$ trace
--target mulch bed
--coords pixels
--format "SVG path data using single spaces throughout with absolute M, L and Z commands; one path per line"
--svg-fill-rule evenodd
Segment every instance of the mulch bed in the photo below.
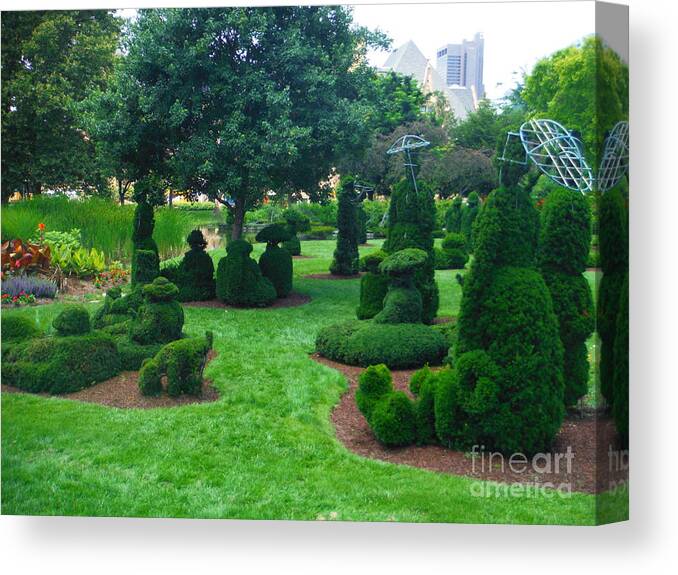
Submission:
M 137 408 L 146 409 L 174 407 L 198 403 L 212 402 L 217 400 L 219 396 L 217 391 L 208 379 L 203 380 L 202 395 L 198 396 L 183 395 L 178 397 L 170 397 L 165 393 L 156 397 L 148 397 L 141 395 L 138 386 L 138 371 L 125 371 L 112 378 L 85 389 L 72 393 L 55 396 L 43 393 L 35 394 L 47 397 L 55 397 L 90 403 L 96 403 L 110 407 L 125 408 Z M 1 393 L 30 393 L 23 390 L 3 384 Z M 208 363 L 216 356 L 216 352 L 211 349 L 207 359 Z M 165 377 L 162 383 L 166 386 Z
M 294 259 L 292 260 L 314 259 L 315 257 L 316 256 L 300 255 L 295 255 L 291 257 Z
M 612 487 L 628 482 L 628 466 L 617 465 L 620 456 L 614 422 L 602 413 L 588 412 L 578 416 L 568 416 L 554 442 L 552 454 L 566 454 L 569 446 L 573 455 L 569 474 L 565 457 L 560 458 L 559 472 L 555 472 L 555 456 L 551 458 L 552 467 L 550 473 L 535 471 L 532 464 L 525 466 L 524 472 L 519 465 L 514 465 L 515 472 L 510 469 L 508 456 L 502 457 L 497 454 L 479 454 L 473 459 L 470 454 L 434 445 L 397 448 L 385 448 L 374 437 L 365 419 L 356 406 L 355 391 L 362 368 L 338 363 L 313 354 L 311 359 L 344 373 L 349 383 L 349 389 L 343 396 L 331 415 L 338 439 L 352 452 L 365 457 L 422 468 L 434 471 L 511 484 L 520 483 L 522 489 L 535 489 L 547 483 L 546 487 L 560 487 L 565 491 L 595 493 L 608 490 Z M 394 387 L 409 394 L 408 383 L 415 370 L 392 371 Z M 612 456 L 612 471 L 608 454 L 609 447 L 616 452 Z M 486 494 L 505 493 L 487 488 Z M 541 459 L 536 464 L 541 470 L 546 462 Z M 628 454 L 623 461 L 628 464 Z
M 190 307 L 201 307 L 227 309 L 258 309 L 262 310 L 283 308 L 300 306 L 310 302 L 312 298 L 308 295 L 295 292 L 291 292 L 287 297 L 277 299 L 269 306 L 258 308 L 245 307 L 226 304 L 220 300 L 216 299 L 203 301 L 183 302 L 182 305 Z
M 361 271 L 360 273 L 352 275 L 346 276 L 334 275 L 330 273 L 324 273 L 310 274 L 303 276 L 306 279 L 334 280 L 346 280 L 357 279 L 366 273 Z

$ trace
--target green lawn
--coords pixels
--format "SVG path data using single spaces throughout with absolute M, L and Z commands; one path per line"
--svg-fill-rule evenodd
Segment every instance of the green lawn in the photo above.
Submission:
M 598 508 L 600 522 L 620 519 L 628 514 L 627 493 L 606 495 L 597 507 L 595 497 L 578 493 L 566 498 L 553 494 L 486 498 L 472 497 L 470 479 L 364 459 L 347 451 L 335 438 L 328 416 L 347 386 L 342 375 L 309 359 L 318 328 L 353 316 L 358 296 L 358 280 L 332 281 L 300 279 L 304 274 L 327 271 L 334 244 L 330 241 L 302 242 L 303 253 L 317 257 L 295 261 L 295 290 L 311 295 L 312 303 L 296 308 L 269 310 L 235 310 L 187 308 L 185 332 L 194 335 L 213 329 L 218 356 L 206 370 L 222 395 L 218 402 L 170 409 L 125 410 L 25 394 L 2 395 L 2 512 L 8 514 L 285 519 L 318 519 L 427 522 L 592 524 Z M 456 314 L 461 294 L 452 270 L 437 273 L 441 294 L 441 315 Z M 34 315 L 45 328 L 62 305 L 55 304 L 8 312 Z M 258 244 L 255 255 L 264 249 Z

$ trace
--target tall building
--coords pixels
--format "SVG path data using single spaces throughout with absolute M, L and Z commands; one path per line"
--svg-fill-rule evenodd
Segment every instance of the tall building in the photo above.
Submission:
M 440 92 L 444 94 L 450 107 L 456 118 L 463 120 L 469 113 L 477 108 L 478 99 L 476 89 L 459 84 L 447 84 L 442 76 L 419 49 L 413 41 L 409 41 L 390 54 L 380 71 L 384 72 L 391 71 L 412 77 L 419 85 L 424 93 Z M 482 87 L 482 70 L 481 68 L 480 81 Z
M 476 33 L 472 41 L 464 40 L 459 44 L 448 44 L 440 48 L 436 53 L 437 61 L 436 69 L 448 86 L 460 86 L 474 89 L 476 98 L 481 99 L 485 96 L 483 81 L 484 40 L 482 34 Z

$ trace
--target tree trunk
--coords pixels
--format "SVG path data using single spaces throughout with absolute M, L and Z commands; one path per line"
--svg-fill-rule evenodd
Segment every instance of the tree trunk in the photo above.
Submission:
M 234 218 L 232 228 L 231 239 L 234 240 L 238 239 L 242 236 L 245 212 L 245 202 L 244 198 L 240 196 L 236 198 L 234 212 Z
M 126 189 L 121 180 L 118 180 L 118 193 L 120 205 L 122 206 L 124 205 L 125 193 Z

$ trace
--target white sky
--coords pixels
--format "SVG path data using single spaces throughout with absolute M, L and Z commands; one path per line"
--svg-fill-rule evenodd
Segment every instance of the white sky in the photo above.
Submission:
M 393 50 L 411 39 L 435 66 L 436 49 L 448 43 L 457 43 L 464 39 L 470 40 L 476 32 L 482 33 L 485 39 L 484 62 L 484 84 L 489 99 L 500 99 L 520 79 L 523 70 L 529 72 L 537 60 L 557 50 L 580 41 L 583 37 L 595 33 L 594 2 L 568 2 L 540 2 L 429 4 L 424 3 L 354 6 L 354 19 L 357 23 L 373 28 L 379 28 L 393 39 Z M 377 66 L 384 65 L 388 52 L 370 54 L 370 62 Z

